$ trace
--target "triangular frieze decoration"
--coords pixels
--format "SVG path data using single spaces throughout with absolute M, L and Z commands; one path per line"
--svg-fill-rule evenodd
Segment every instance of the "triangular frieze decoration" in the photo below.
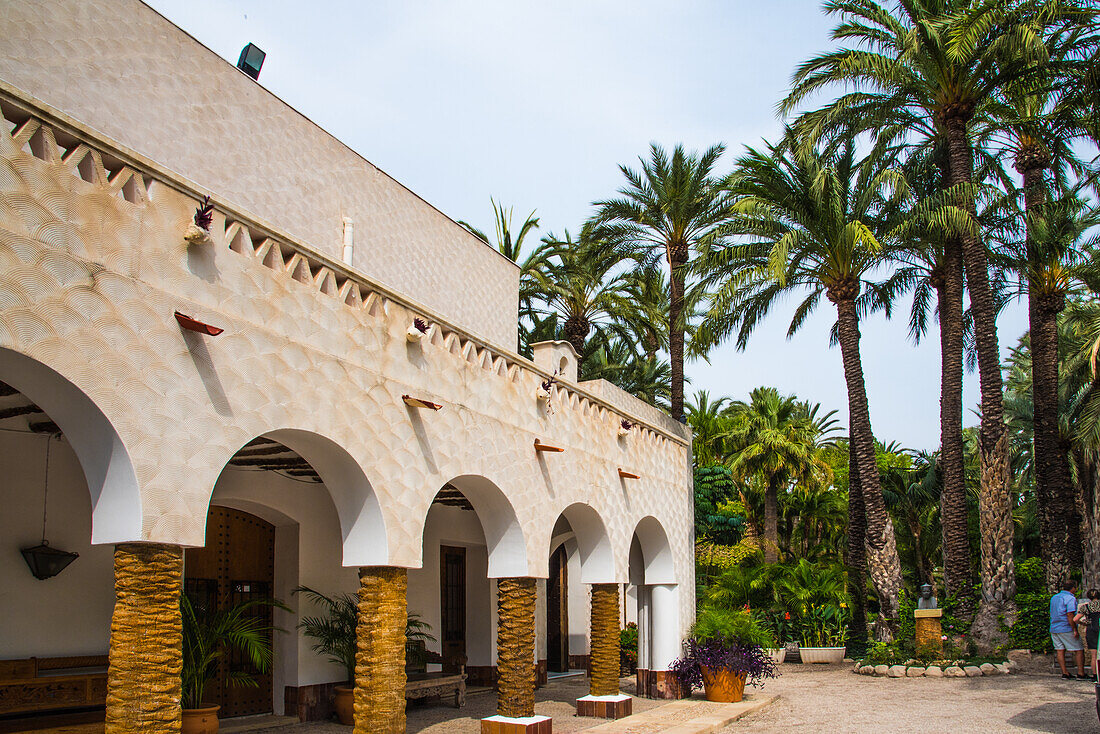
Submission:
M 38 130 L 29 139 L 28 144 L 31 154 L 37 158 L 46 162 L 51 165 L 57 165 L 60 161 L 60 156 L 58 146 L 55 140 L 52 128 L 45 126 L 40 126 Z
M 40 124 L 37 120 L 30 118 L 16 128 L 12 133 L 13 142 L 19 147 L 24 149 L 28 154 L 34 155 L 30 149 L 29 142 L 32 136 L 38 131 Z

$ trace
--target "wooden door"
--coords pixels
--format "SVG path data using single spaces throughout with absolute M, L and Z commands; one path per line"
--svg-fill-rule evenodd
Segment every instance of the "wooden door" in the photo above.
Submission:
M 274 526 L 259 518 L 244 512 L 223 507 L 211 506 L 208 515 L 205 547 L 185 550 L 185 590 L 196 609 L 223 610 L 252 599 L 272 599 L 274 568 Z M 220 659 L 217 677 L 207 686 L 205 698 L 207 702 L 221 706 L 220 716 L 224 718 L 272 712 L 273 688 L 271 672 L 261 674 L 253 668 L 245 656 L 234 651 Z M 236 672 L 246 672 L 258 683 L 258 687 L 233 686 L 228 683 L 230 675 Z M 272 609 L 268 606 L 260 606 L 251 610 L 251 616 L 259 618 L 265 626 L 270 626 Z
M 441 617 L 440 633 L 441 655 L 444 660 L 443 671 L 449 673 L 459 672 L 457 660 L 466 660 L 466 549 L 461 547 L 440 546 L 440 583 Z
M 556 672 L 569 672 L 567 559 L 563 544 L 550 556 L 549 575 L 547 583 L 547 641 L 548 653 L 547 664 L 548 670 Z

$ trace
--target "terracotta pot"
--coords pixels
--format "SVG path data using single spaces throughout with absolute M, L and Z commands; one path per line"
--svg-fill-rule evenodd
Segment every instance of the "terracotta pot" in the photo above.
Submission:
M 346 725 L 354 725 L 354 698 L 353 696 L 354 688 L 350 686 L 335 686 L 335 706 L 337 717 L 340 723 Z
M 218 712 L 221 706 L 213 705 L 195 709 L 182 709 L 182 721 L 181 734 L 217 734 L 219 727 Z
M 726 703 L 741 702 L 746 680 L 745 672 L 738 672 L 726 669 L 711 670 L 703 666 L 702 671 L 704 682 L 705 697 L 708 701 Z

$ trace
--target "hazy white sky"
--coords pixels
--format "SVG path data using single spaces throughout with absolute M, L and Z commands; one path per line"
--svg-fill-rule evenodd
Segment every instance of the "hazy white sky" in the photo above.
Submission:
M 729 147 L 720 169 L 727 170 L 742 146 L 775 137 L 782 127 L 774 112 L 797 62 L 832 46 L 827 35 L 835 20 L 822 16 L 817 0 L 561 0 L 551 3 L 522 0 L 374 0 L 306 3 L 281 0 L 146 0 L 154 8 L 232 63 L 250 40 L 268 53 L 260 83 L 452 217 L 492 230 L 490 196 L 514 208 L 519 221 L 534 208 L 545 231 L 575 230 L 591 212 L 591 202 L 611 196 L 622 183 L 618 163 L 635 165 L 651 141 L 700 149 L 721 141 Z M 846 425 L 847 402 L 839 349 L 828 347 L 828 333 L 836 314 L 827 301 L 792 341 L 785 338 L 791 308 L 776 310 L 758 330 L 744 353 L 724 345 L 706 362 L 688 365 L 689 395 L 700 389 L 741 399 L 755 386 L 772 385 L 835 410 Z M 925 450 L 938 447 L 939 373 L 938 336 L 917 348 L 906 338 L 906 303 L 889 323 L 877 315 L 863 325 L 863 354 L 873 427 L 878 438 Z M 1026 308 L 1015 304 L 1000 319 L 1002 350 L 1012 346 L 1026 327 Z M 966 425 L 976 424 L 977 377 L 966 375 Z

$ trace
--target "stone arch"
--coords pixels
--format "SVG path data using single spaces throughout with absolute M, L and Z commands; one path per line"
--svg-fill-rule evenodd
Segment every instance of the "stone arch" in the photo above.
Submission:
M 91 497 L 92 519 L 91 543 L 108 544 L 142 540 L 142 499 L 136 473 L 126 446 L 110 421 L 90 397 L 76 385 L 43 363 L 7 348 L 0 348 L 0 378 L 22 393 L 49 416 L 57 425 L 70 444 L 82 468 Z
M 488 578 L 522 577 L 530 575 L 525 536 L 513 506 L 501 489 L 492 481 L 484 476 L 469 474 L 454 478 L 448 483 L 460 490 L 474 508 L 484 534 L 488 553 Z
M 660 521 L 651 515 L 642 518 L 636 525 L 633 538 L 637 543 L 642 559 L 643 573 L 640 582 L 648 585 L 659 584 L 677 584 L 672 552 L 666 531 Z
M 578 547 L 581 572 L 581 583 L 591 584 L 602 583 L 619 583 L 622 579 L 617 578 L 611 542 L 605 523 L 599 514 L 591 505 L 581 502 L 576 502 L 565 508 L 559 515 L 565 517 L 573 531 Z M 553 552 L 555 545 L 552 538 L 550 552 Z
M 259 437 L 275 440 L 298 454 L 310 464 L 322 481 L 335 507 L 340 526 L 344 566 L 389 566 L 389 544 L 385 521 L 378 498 L 360 465 L 347 450 L 333 440 L 312 431 L 294 428 L 282 428 L 263 432 Z M 208 506 L 213 498 L 213 486 L 208 499 Z

